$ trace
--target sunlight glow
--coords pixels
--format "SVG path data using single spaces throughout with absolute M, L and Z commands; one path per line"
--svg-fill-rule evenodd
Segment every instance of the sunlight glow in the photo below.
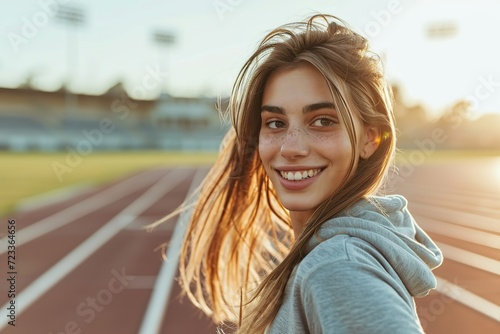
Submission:
M 497 157 L 494 161 L 493 163 L 494 175 L 500 189 L 500 157 Z

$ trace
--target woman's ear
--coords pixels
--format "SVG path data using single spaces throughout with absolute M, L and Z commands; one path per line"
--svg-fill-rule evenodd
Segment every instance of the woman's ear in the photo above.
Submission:
M 381 132 L 379 128 L 375 126 L 371 126 L 365 125 L 364 127 L 363 136 L 360 142 L 361 145 L 360 150 L 360 159 L 367 159 L 375 152 L 379 145 L 381 140 Z

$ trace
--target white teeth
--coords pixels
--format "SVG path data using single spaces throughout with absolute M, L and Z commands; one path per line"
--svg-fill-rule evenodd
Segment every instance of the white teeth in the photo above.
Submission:
M 320 169 L 312 169 L 307 171 L 302 171 L 290 172 L 280 171 L 281 176 L 285 179 L 293 181 L 298 181 L 315 176 L 317 174 L 322 170 Z

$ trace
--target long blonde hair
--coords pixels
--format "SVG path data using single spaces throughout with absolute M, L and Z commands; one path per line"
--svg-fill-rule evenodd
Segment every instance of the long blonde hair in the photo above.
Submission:
M 239 333 L 263 333 L 278 312 L 291 271 L 305 255 L 305 246 L 321 225 L 363 197 L 378 191 L 392 162 L 395 149 L 395 135 L 391 96 L 382 74 L 378 57 L 369 51 L 366 39 L 355 33 L 336 17 L 324 15 L 316 15 L 303 22 L 292 23 L 275 29 L 267 35 L 240 71 L 233 88 L 228 109 L 233 126 L 224 139 L 219 157 L 197 191 L 190 220 L 180 258 L 180 281 L 184 292 L 193 303 L 216 322 L 227 321 L 237 323 Z M 258 141 L 261 122 L 260 113 L 264 85 L 271 74 L 281 68 L 297 66 L 302 63 L 309 63 L 321 72 L 330 88 L 335 105 L 349 137 L 353 151 L 349 174 L 354 176 L 345 180 L 338 191 L 316 209 L 299 235 L 294 238 L 288 211 L 280 204 L 276 193 L 262 166 L 258 153 Z M 366 124 L 377 126 L 381 133 L 379 146 L 373 155 L 355 165 L 355 156 L 359 156 L 353 115 L 357 115 Z M 163 219 L 169 219 L 189 206 L 185 205 Z

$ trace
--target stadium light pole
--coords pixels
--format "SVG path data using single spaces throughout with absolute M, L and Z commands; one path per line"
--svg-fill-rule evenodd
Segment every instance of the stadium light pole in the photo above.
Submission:
M 426 34 L 427 38 L 432 39 L 444 39 L 454 37 L 457 33 L 458 28 L 456 23 L 452 21 L 440 21 L 438 22 L 434 22 L 427 25 L 426 30 Z
M 67 55 L 67 74 L 65 91 L 66 97 L 66 114 L 69 116 L 73 116 L 76 111 L 77 103 L 76 96 L 71 91 L 71 84 L 74 79 L 76 69 L 78 65 L 78 43 L 76 33 L 76 28 L 84 24 L 86 16 L 83 10 L 73 5 L 60 5 L 55 17 L 60 21 L 65 24 L 67 37 L 67 43 L 66 41 L 67 49 L 66 51 Z M 71 31 L 72 27 L 75 33 L 72 37 Z
M 154 40 L 158 47 L 158 54 L 160 70 L 163 74 L 169 71 L 168 61 L 168 51 L 169 47 L 175 43 L 175 36 L 171 33 L 163 30 L 159 30 L 154 33 Z M 167 80 L 164 76 L 164 81 L 161 87 L 161 94 L 167 93 Z

